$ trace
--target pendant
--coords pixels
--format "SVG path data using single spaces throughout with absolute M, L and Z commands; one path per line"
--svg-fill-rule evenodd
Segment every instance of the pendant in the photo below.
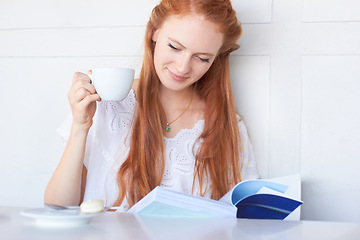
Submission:
M 165 128 L 166 132 L 170 132 L 171 131 L 171 127 L 167 124 L 166 129 Z

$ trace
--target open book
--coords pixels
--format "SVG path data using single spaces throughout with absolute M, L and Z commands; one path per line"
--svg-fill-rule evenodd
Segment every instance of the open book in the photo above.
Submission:
M 285 195 L 288 185 L 278 182 L 287 182 L 293 185 L 300 182 L 300 175 L 294 175 L 282 178 L 262 180 L 260 179 L 243 181 L 238 184 L 226 194 L 219 201 L 170 190 L 160 186 L 157 187 L 132 207 L 128 212 L 144 215 L 171 216 L 183 216 L 190 217 L 195 216 L 208 217 L 212 216 L 221 217 L 230 217 L 260 219 L 284 219 L 291 213 L 300 206 L 304 202 Z

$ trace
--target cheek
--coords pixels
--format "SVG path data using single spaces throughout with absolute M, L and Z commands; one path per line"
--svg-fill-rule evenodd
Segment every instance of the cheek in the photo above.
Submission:
M 156 64 L 159 57 L 158 55 L 159 55 L 158 51 L 158 47 L 156 46 L 155 45 L 154 52 L 154 63 Z
M 154 63 L 155 71 L 159 77 L 159 74 L 161 70 L 161 64 L 159 60 L 159 56 L 157 48 L 155 46 L 154 53 L 154 60 L 153 58 Z
M 154 58 L 155 64 L 164 64 L 169 59 L 169 55 L 166 48 L 162 47 L 158 45 L 156 45 L 154 51 Z
M 206 64 L 200 64 L 203 66 L 199 66 L 197 70 L 198 79 L 199 78 L 200 78 L 208 71 L 211 66 L 212 65 Z
M 162 50 L 158 48 L 160 47 L 155 46 L 154 53 L 154 63 L 156 71 L 159 71 L 161 69 L 161 65 L 163 65 L 163 56 L 161 51 Z

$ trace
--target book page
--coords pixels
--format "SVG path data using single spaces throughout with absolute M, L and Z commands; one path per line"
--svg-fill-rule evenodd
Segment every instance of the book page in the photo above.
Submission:
M 288 188 L 285 193 L 286 195 L 295 199 L 301 199 L 301 179 L 300 174 L 296 174 L 292 175 L 281 177 L 271 179 L 271 181 L 276 182 L 282 184 L 284 184 L 288 186 Z
M 182 217 L 191 217 L 198 216 L 207 217 L 211 216 L 224 217 L 236 217 L 236 207 L 230 204 L 226 204 L 215 200 L 189 194 L 174 191 L 158 186 L 147 195 L 128 210 L 128 213 L 135 213 L 143 215 L 173 216 Z
M 278 191 L 271 189 L 267 187 L 263 187 L 256 193 L 259 194 L 271 194 L 280 196 L 284 196 L 285 197 L 286 195 Z

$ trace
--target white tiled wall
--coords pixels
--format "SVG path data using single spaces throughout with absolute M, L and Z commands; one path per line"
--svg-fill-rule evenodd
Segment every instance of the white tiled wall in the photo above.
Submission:
M 360 56 L 303 56 L 302 61 L 302 96 L 301 163 L 301 171 L 304 181 L 303 186 L 304 190 L 303 195 L 304 199 L 310 199 L 313 206 L 321 206 L 321 208 L 303 208 L 303 214 L 307 216 L 316 215 L 325 219 L 335 217 L 340 220 L 353 219 L 359 220 L 360 209 L 357 205 L 360 201 L 359 186 L 360 182 L 359 165 L 360 154 L 357 152 L 360 147 L 360 112 L 359 108 L 360 100 Z
M 302 208 L 302 220 L 360 221 L 360 175 L 357 171 L 360 167 L 360 107 L 360 10 L 360 0 L 232 0 L 245 31 L 240 41 L 241 47 L 231 58 L 231 70 L 234 94 L 238 110 L 245 119 L 255 150 L 261 177 L 274 177 L 300 172 L 302 179 L 302 198 L 305 203 Z M 62 147 L 55 131 L 69 111 L 66 97 L 74 71 L 86 71 L 94 66 L 129 66 L 137 69 L 137 75 L 140 69 L 145 25 L 152 9 L 159 0 L 139 0 L 129 1 L 107 0 L 97 1 L 75 0 L 52 1 L 40 0 L 24 0 L 8 1 L 0 1 L 0 102 L 2 111 L 0 121 L 0 205 L 41 206 L 45 187 L 60 158 Z
M 269 70 L 269 56 L 233 56 L 231 60 L 231 66 L 232 86 L 234 90 L 234 97 L 237 104 L 237 109 L 243 118 L 248 128 L 248 131 L 255 149 L 257 158 L 258 170 L 264 178 L 268 175 L 268 162 L 269 122 L 269 95 L 270 91 Z
M 304 14 L 303 15 L 303 22 L 339 22 L 358 21 L 360 20 L 359 9 L 359 1 L 357 0 L 304 0 L 303 9 Z
M 56 57 L 83 56 L 141 56 L 143 51 L 143 40 L 145 27 L 113 27 L 91 28 L 71 28 L 61 29 L 57 28 L 51 29 L 25 29 L 4 31 L 0 31 L 0 38 L 2 42 L 0 50 L 2 56 L 31 57 L 43 57 L 56 56 Z M 125 46 L 124 42 L 128 42 Z
M 237 15 L 239 19 L 242 23 L 256 24 L 261 23 L 270 23 L 271 21 L 271 14 L 272 0 L 254 0 L 250 1 L 246 0 L 234 0 L 236 1 L 232 1 L 233 8 L 234 7 L 237 11 Z
M 0 2 L 0 29 L 37 28 L 52 28 L 87 27 L 91 28 L 95 27 L 122 26 L 144 26 L 150 15 L 152 9 L 160 0 L 136 0 L 132 1 L 118 0 L 96 0 L 92 1 L 86 0 L 64 0 L 58 1 L 36 0 L 18 0 L 14 1 L 8 0 L 4 0 Z

